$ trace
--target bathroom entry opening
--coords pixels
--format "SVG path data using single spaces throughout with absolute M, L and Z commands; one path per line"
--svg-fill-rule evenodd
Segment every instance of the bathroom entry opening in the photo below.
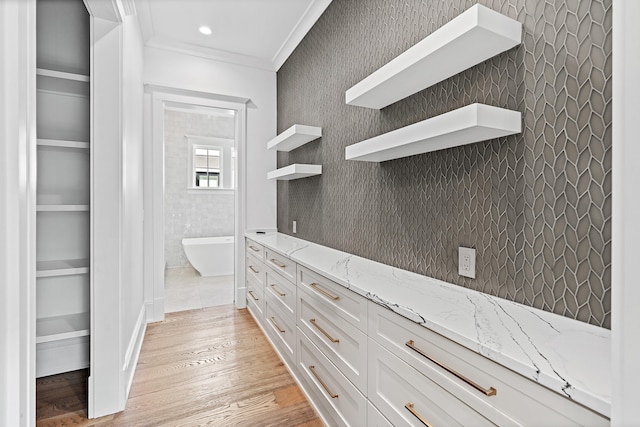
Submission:
M 165 101 L 163 114 L 164 158 L 164 236 L 165 270 L 165 313 L 234 303 L 234 265 L 236 216 L 235 207 L 235 196 L 237 177 L 238 116 L 236 110 Z

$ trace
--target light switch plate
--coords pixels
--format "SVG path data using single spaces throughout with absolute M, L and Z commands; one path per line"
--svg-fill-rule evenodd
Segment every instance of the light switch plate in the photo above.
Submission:
M 475 270 L 476 250 L 472 248 L 459 247 L 458 270 L 459 275 L 475 279 Z
M 297 221 L 294 220 L 292 223 L 292 231 L 295 235 L 297 232 Z

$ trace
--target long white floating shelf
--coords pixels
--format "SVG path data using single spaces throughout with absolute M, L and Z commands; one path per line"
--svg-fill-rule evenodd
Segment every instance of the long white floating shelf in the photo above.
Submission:
M 278 151 L 288 152 L 297 148 L 322 136 L 322 131 L 320 127 L 311 126 L 305 125 L 295 124 L 268 142 L 266 147 L 270 150 L 274 149 Z
M 36 71 L 36 75 L 63 79 L 67 80 L 71 80 L 83 82 L 90 82 L 90 77 L 87 75 L 58 71 L 49 69 L 37 68 Z
M 322 174 L 322 165 L 308 164 L 293 164 L 267 173 L 267 179 L 286 180 L 293 180 Z
M 87 336 L 90 334 L 90 323 L 88 313 L 76 313 L 73 314 L 51 317 L 37 319 L 36 326 L 36 343 L 43 343 L 78 337 Z
M 81 204 L 83 205 L 59 204 L 40 204 L 36 206 L 36 212 L 82 212 L 89 211 L 89 205 Z
M 408 96 L 414 94 L 520 44 L 522 37 L 522 24 L 484 6 L 476 4 L 345 92 L 346 103 L 350 105 L 381 109 Z
M 37 145 L 43 147 L 69 148 L 72 149 L 90 149 L 89 142 L 79 141 L 62 140 L 48 139 L 37 139 Z
M 70 260 L 63 260 L 41 261 L 36 262 L 36 278 L 49 277 L 64 276 L 81 274 L 85 274 L 89 272 L 89 259 L 72 259 Z
M 366 140 L 346 147 L 345 158 L 349 160 L 380 162 L 482 141 L 519 133 L 521 132 L 522 121 L 520 112 L 482 104 L 475 103 L 449 112 Z

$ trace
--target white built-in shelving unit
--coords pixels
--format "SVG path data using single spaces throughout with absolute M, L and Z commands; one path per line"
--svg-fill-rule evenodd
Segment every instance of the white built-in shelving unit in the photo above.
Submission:
M 351 88 L 346 91 L 346 103 L 350 105 L 380 109 L 427 88 L 520 44 L 522 37 L 522 24 L 482 5 L 476 4 L 379 69 Z
M 305 125 L 295 124 L 271 140 L 267 144 L 267 149 L 287 152 L 291 151 L 319 138 L 323 135 L 320 127 L 311 126 Z M 292 180 L 314 176 L 322 174 L 322 165 L 310 164 L 292 164 L 287 166 L 268 172 L 267 179 L 274 180 Z
M 376 162 L 381 162 L 482 141 L 519 133 L 521 133 L 521 112 L 476 103 L 449 112 L 348 146 L 345 151 L 347 160 L 354 160 Z
M 293 164 L 280 168 L 267 173 L 267 179 L 284 180 L 292 180 L 319 175 L 322 173 L 322 165 L 310 164 Z
M 40 377 L 89 367 L 90 301 L 90 134 L 89 17 L 82 0 L 61 2 L 37 0 L 37 52 L 36 87 L 37 132 L 36 257 L 36 375 Z
M 322 136 L 322 131 L 320 127 L 311 126 L 305 125 L 295 124 L 271 140 L 267 144 L 267 149 L 288 152 L 317 139 Z

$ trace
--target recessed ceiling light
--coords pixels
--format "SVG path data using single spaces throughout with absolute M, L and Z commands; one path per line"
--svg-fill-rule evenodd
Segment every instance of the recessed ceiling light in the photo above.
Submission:
M 203 25 L 199 27 L 199 30 L 202 34 L 207 35 L 211 35 L 212 33 L 212 32 L 211 28 L 205 25 Z

